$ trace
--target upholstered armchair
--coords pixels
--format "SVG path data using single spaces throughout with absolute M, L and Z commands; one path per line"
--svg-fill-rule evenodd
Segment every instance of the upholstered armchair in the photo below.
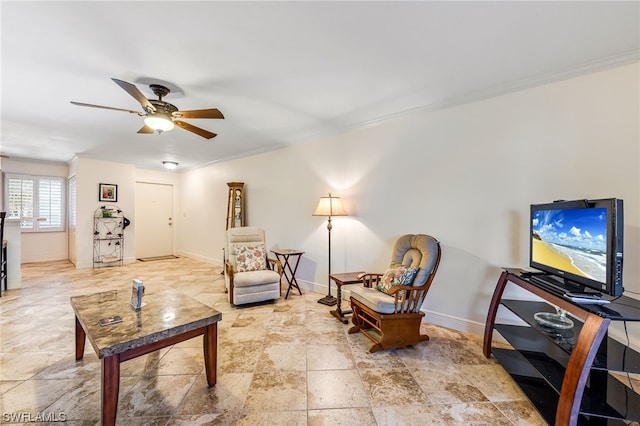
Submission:
M 420 324 L 425 314 L 420 309 L 435 275 L 440 262 L 441 250 L 439 242 L 429 235 L 420 234 L 416 235 L 403 235 L 395 243 L 390 266 L 384 274 L 376 273 L 361 273 L 363 285 L 349 284 L 350 300 L 353 313 L 352 318 L 353 325 L 347 332 L 352 333 L 361 332 L 375 343 L 368 351 L 375 352 L 383 349 L 398 348 L 413 345 L 429 339 L 428 335 L 420 334 Z
M 282 265 L 277 259 L 267 258 L 267 253 L 264 230 L 256 227 L 235 227 L 227 230 L 227 246 L 225 252 L 225 284 L 229 302 L 234 305 L 244 304 L 279 299 L 281 292 L 281 285 Z

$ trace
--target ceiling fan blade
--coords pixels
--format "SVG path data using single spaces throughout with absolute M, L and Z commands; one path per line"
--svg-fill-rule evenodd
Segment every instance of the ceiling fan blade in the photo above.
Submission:
M 147 115 L 139 111 L 130 110 L 118 108 L 104 106 L 71 101 L 69 102 L 71 103 L 78 106 L 90 107 L 104 109 L 120 111 L 127 112 L 139 115 L 139 116 L 143 116 Z
M 149 134 L 154 133 L 154 129 L 150 127 L 145 124 L 137 133 L 142 134 Z
M 177 118 L 187 118 L 185 119 L 200 118 L 224 119 L 224 115 L 216 108 L 210 109 L 196 110 L 178 111 L 174 112 L 173 116 Z
M 112 78 L 112 80 L 122 88 L 140 103 L 147 112 L 151 111 L 155 111 L 156 109 L 136 86 L 132 84 L 118 79 Z
M 185 122 L 177 120 L 174 120 L 174 124 L 179 127 L 185 130 L 192 132 L 201 136 L 207 139 L 210 139 L 218 135 L 208 131 Z

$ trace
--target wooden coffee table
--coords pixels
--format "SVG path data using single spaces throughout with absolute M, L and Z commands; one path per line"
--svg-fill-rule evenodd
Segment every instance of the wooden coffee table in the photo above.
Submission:
M 75 357 L 77 361 L 83 358 L 86 336 L 102 363 L 102 394 L 101 415 L 102 425 L 115 425 L 116 419 L 120 377 L 120 363 L 203 334 L 204 360 L 208 386 L 216 385 L 217 351 L 217 323 L 221 318 L 222 314 L 216 310 L 172 289 L 165 289 L 147 292 L 143 300 L 145 304 L 138 312 L 130 307 L 131 290 L 122 289 L 109 291 L 85 296 L 71 297 L 71 304 L 75 312 Z M 115 315 L 122 317 L 122 322 L 104 326 L 98 324 L 99 319 Z

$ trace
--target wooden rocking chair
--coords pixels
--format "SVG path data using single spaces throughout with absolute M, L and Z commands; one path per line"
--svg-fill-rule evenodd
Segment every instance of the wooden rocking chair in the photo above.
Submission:
M 420 334 L 420 324 L 425 315 L 420 309 L 439 265 L 441 254 L 440 244 L 436 239 L 428 235 L 402 235 L 395 243 L 390 267 L 385 274 L 373 273 L 364 273 L 360 275 L 364 286 L 350 286 L 351 296 L 350 300 L 353 313 L 352 318 L 353 325 L 347 332 L 354 333 L 359 331 L 375 343 L 368 351 L 375 352 L 383 349 L 400 348 L 429 340 L 429 336 Z M 411 279 L 411 274 L 416 274 L 412 282 L 406 282 L 407 277 Z

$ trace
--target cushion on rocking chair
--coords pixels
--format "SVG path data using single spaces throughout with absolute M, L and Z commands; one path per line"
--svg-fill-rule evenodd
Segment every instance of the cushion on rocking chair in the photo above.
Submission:
M 395 310 L 395 297 L 389 295 L 377 290 L 377 289 L 359 286 L 351 288 L 351 297 L 359 301 L 364 305 L 377 312 L 383 314 L 393 314 Z

